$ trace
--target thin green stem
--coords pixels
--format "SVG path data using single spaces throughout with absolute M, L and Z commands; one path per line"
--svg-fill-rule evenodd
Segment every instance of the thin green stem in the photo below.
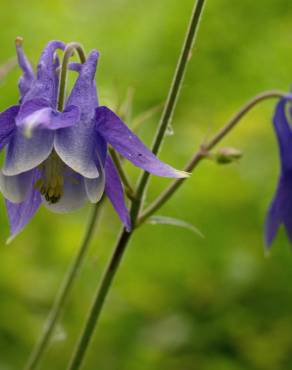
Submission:
M 114 277 L 117 271 L 127 246 L 133 234 L 134 228 L 130 233 L 123 229 L 115 247 L 113 254 L 107 267 L 97 291 L 83 330 L 69 366 L 68 370 L 77 370 L 81 367 L 87 350 L 91 340 L 104 303 L 112 283 Z M 197 0 L 193 11 L 191 17 L 190 25 L 187 31 L 185 41 L 183 45 L 181 54 L 179 58 L 177 66 L 164 110 L 155 138 L 153 146 L 153 152 L 157 154 L 163 141 L 168 126 L 173 113 L 184 75 L 186 67 L 188 61 L 205 0 Z M 149 175 L 144 173 L 139 182 L 135 199 L 132 201 L 130 214 L 133 228 L 136 222 L 147 186 Z
M 77 52 L 81 63 L 84 63 L 86 60 L 85 52 L 80 44 L 75 42 L 73 42 L 68 44 L 67 45 L 64 52 L 61 68 L 59 85 L 58 98 L 58 110 L 61 111 L 64 109 L 64 105 L 66 93 L 66 86 L 67 80 L 68 66 L 69 60 L 76 50 Z
M 196 0 L 186 35 L 178 61 L 172 82 L 166 102 L 160 121 L 154 140 L 152 148 L 153 153 L 157 155 L 160 149 L 168 127 L 170 123 L 176 104 L 184 77 L 187 64 L 190 58 L 192 48 L 195 40 L 196 32 L 197 32 L 205 0 Z M 134 204 L 132 221 L 135 221 L 142 207 L 150 176 L 149 172 L 144 172 L 141 177 L 138 183 L 136 194 L 137 199 Z
M 130 182 L 124 169 L 120 159 L 118 155 L 115 150 L 111 147 L 110 146 L 109 150 L 112 158 L 115 164 L 120 177 L 125 188 L 126 194 L 128 195 L 129 199 L 134 199 L 135 195 L 134 190 Z
M 57 322 L 60 317 L 68 296 L 77 277 L 86 255 L 90 244 L 90 241 L 93 235 L 97 221 L 99 212 L 102 203 L 100 202 L 94 206 L 83 241 L 67 273 L 52 307 L 42 334 L 37 343 L 31 355 L 25 368 L 27 370 L 32 370 L 36 369 L 49 343 Z
M 86 325 L 78 343 L 78 344 L 70 365 L 67 369 L 74 370 L 80 369 L 82 365 L 86 351 L 91 340 L 94 329 L 96 325 L 110 286 L 118 268 L 120 264 L 122 257 L 130 239 L 132 233 L 129 233 L 125 230 L 123 230 L 120 235 L 118 239 L 117 245 L 102 278 L 100 285 L 98 287 L 96 294 L 96 298 L 92 306 L 86 321 Z
M 259 103 L 265 100 L 273 98 L 282 98 L 286 94 L 279 91 L 268 91 L 257 95 L 246 103 L 213 137 L 206 143 L 201 146 L 195 153 L 189 163 L 185 166 L 184 170 L 187 172 L 192 172 L 199 163 L 204 158 L 208 155 L 208 152 L 216 146 L 240 121 L 249 111 Z M 147 208 L 142 214 L 137 221 L 136 226 L 141 225 L 143 223 L 163 205 L 183 183 L 184 183 L 185 179 L 177 179 L 172 182 Z

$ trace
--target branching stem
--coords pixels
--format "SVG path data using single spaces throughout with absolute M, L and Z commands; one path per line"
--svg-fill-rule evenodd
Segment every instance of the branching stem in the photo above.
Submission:
M 211 140 L 201 146 L 195 153 L 189 163 L 185 166 L 184 170 L 187 172 L 192 172 L 202 159 L 208 156 L 210 150 L 214 148 L 226 135 L 232 131 L 232 130 L 248 112 L 259 103 L 265 100 L 273 98 L 280 98 L 285 96 L 286 94 L 282 92 L 278 91 L 268 91 L 257 95 L 246 103 L 219 131 L 215 134 Z M 185 179 L 176 179 L 161 194 L 151 203 L 138 219 L 136 226 L 140 225 L 143 223 L 163 205 L 183 183 L 184 183 Z

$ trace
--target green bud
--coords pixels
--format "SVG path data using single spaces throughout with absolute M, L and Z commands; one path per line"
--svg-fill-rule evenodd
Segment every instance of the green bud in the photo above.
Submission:
M 241 150 L 235 148 L 229 147 L 225 147 L 227 148 L 222 148 L 218 150 L 218 152 L 214 154 L 214 157 L 215 161 L 219 164 L 228 164 L 238 160 L 242 157 L 243 153 Z

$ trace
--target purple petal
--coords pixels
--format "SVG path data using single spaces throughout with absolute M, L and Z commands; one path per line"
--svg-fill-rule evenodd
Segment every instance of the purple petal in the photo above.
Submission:
M 71 168 L 85 177 L 90 178 L 97 178 L 99 175 L 95 161 L 98 142 L 95 133 L 95 125 L 94 121 L 95 109 L 98 105 L 94 80 L 95 73 L 98 56 L 97 51 L 92 51 L 89 55 L 86 61 L 82 66 L 80 73 L 70 95 L 66 106 L 73 105 L 78 106 L 81 115 L 78 123 L 72 127 L 58 130 L 56 133 L 54 145 L 56 151 L 62 160 Z
M 96 109 L 96 127 L 101 136 L 119 152 L 123 156 L 137 166 L 145 170 L 158 176 L 178 178 L 188 177 L 188 174 L 182 171 L 177 170 L 159 160 L 140 140 L 121 120 L 118 116 L 109 109 L 103 106 Z
M 105 169 L 106 180 L 105 187 L 105 192 L 126 228 L 129 232 L 131 229 L 131 223 L 128 210 L 125 203 L 123 188 L 118 174 L 114 164 L 109 156 L 106 158 Z
M 96 50 L 92 50 L 89 54 L 85 63 L 80 66 L 72 64 L 71 67 L 75 70 L 79 71 L 79 75 L 75 83 L 67 102 L 68 105 L 75 105 L 80 107 L 83 115 L 84 120 L 85 116 L 91 119 L 93 118 L 95 113 L 94 110 L 98 105 L 96 93 L 95 81 L 94 81 L 97 65 L 99 54 Z
M 5 112 L 0 113 L 0 150 L 8 143 L 14 130 L 15 126 L 15 118 L 17 115 L 19 110 L 19 106 L 11 106 L 11 107 L 4 111 Z
M 99 176 L 100 177 L 93 179 L 84 178 L 86 192 L 89 200 L 92 203 L 97 203 L 101 198 L 104 192 L 105 186 L 105 172 L 103 167 L 101 164 L 101 160 L 98 166 Z
M 65 110 L 62 112 L 58 112 L 54 111 L 52 116 L 51 123 L 49 124 L 47 128 L 52 129 L 57 129 L 69 127 L 73 126 L 79 121 L 80 117 L 80 111 L 78 107 L 71 105 L 72 106 L 67 106 Z
M 17 203 L 23 202 L 26 198 L 30 190 L 33 173 L 32 171 L 28 171 L 14 176 L 6 176 L 0 171 L 0 190 L 4 197 L 10 201 L 10 202 Z
M 82 69 L 82 66 L 83 64 L 75 62 L 70 62 L 68 65 L 68 69 L 72 71 L 74 71 L 80 73 Z
M 58 130 L 55 135 L 54 146 L 55 149 L 60 158 L 71 168 L 85 177 L 90 178 L 97 178 L 99 174 L 95 161 L 95 157 L 96 143 L 94 126 L 90 127 L 83 127 L 81 121 L 73 127 Z
M 56 98 L 57 93 L 58 89 L 58 78 L 56 78 L 56 65 L 55 53 L 58 48 L 62 50 L 65 48 L 65 44 L 60 41 L 50 41 L 47 45 L 43 51 L 39 60 L 37 71 L 37 77 L 33 82 L 31 87 L 25 96 L 24 101 L 28 101 L 36 98 L 40 98 L 45 99 L 50 102 L 53 108 L 55 108 Z
M 20 173 L 28 171 L 36 167 L 41 163 L 48 157 L 51 152 L 53 148 L 54 132 L 49 130 L 36 130 L 31 138 L 26 138 L 23 134 L 20 129 L 17 128 L 8 145 L 7 150 L 3 172 L 4 175 L 11 176 L 16 175 Z
M 19 89 L 21 97 L 22 99 L 27 92 L 28 92 L 31 87 L 35 77 L 34 74 L 32 67 L 25 54 L 24 53 L 22 46 L 22 39 L 17 37 L 16 42 L 16 48 L 18 63 L 23 73 L 19 80 Z
M 104 192 L 105 186 L 105 178 L 104 174 L 101 174 L 98 178 L 94 179 L 92 179 L 84 178 L 86 193 L 88 198 L 91 203 L 96 203 L 101 199 Z
M 52 130 L 69 127 L 77 123 L 80 117 L 79 108 L 74 106 L 70 106 L 64 110 L 66 111 L 60 112 L 56 111 L 49 107 L 46 100 L 42 99 L 34 99 L 27 102 L 22 105 L 19 113 L 16 120 L 16 125 L 21 128 L 25 136 L 30 137 L 32 136 L 34 130 L 38 128 Z
M 39 192 L 32 187 L 37 179 L 38 173 L 36 169 L 31 178 L 31 182 L 30 191 L 25 201 L 21 203 L 17 204 L 12 203 L 8 200 L 6 200 L 6 204 L 10 225 L 10 237 L 7 242 L 8 243 L 23 229 L 33 216 L 39 207 L 41 203 L 41 198 Z
M 42 202 L 44 203 L 45 207 L 54 212 L 59 213 L 65 213 L 73 211 L 82 207 L 87 200 L 87 195 L 85 189 L 84 181 L 81 175 L 73 174 L 75 175 L 65 177 L 64 184 L 64 192 L 62 196 L 58 202 L 53 204 L 48 203 L 44 197 L 42 197 Z
M 280 155 L 282 170 L 287 170 L 292 168 L 292 131 L 287 118 L 285 108 L 287 102 L 292 99 L 292 95 L 288 95 L 288 96 L 280 100 L 277 105 L 273 121 L 276 134 L 278 140 Z

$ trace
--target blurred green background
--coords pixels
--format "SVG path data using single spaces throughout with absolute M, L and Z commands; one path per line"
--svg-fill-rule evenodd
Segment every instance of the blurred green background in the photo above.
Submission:
M 222 167 L 207 161 L 201 164 L 187 183 L 159 213 L 183 219 L 197 226 L 205 236 L 203 240 L 188 231 L 174 227 L 146 225 L 138 230 L 129 247 L 112 289 L 84 366 L 85 370 L 292 370 L 292 286 L 292 255 L 288 241 L 282 229 L 274 244 L 269 259 L 264 256 L 262 229 L 266 210 L 274 192 L 278 173 L 277 149 L 271 122 L 275 102 L 269 100 L 252 111 L 222 145 L 236 146 L 245 152 L 241 163 Z M 193 0 L 147 0 L 109 0 L 105 2 L 90 0 L 59 1 L 55 0 L 1 0 L 0 16 L 1 28 L 0 63 L 14 55 L 14 38 L 20 34 L 25 40 L 24 49 L 35 64 L 41 50 L 49 39 L 82 42 L 86 49 L 97 48 L 101 54 L 97 76 L 100 101 L 115 109 L 130 91 L 134 91 L 132 117 L 164 101 L 193 4 Z M 243 1 L 209 0 L 206 5 L 197 40 L 173 121 L 174 136 L 167 136 L 161 158 L 180 169 L 203 140 L 214 132 L 250 97 L 263 90 L 274 88 L 288 90 L 291 82 L 292 8 L 290 0 L 247 0 Z M 80 243 L 90 210 L 88 205 L 72 215 L 54 215 L 43 208 L 11 245 L 4 245 L 9 232 L 4 203 L 1 199 L 0 270 L 0 370 L 22 369 L 40 332 L 62 278 Z M 65 369 L 84 320 L 103 267 L 111 252 L 120 224 L 111 207 L 106 205 L 83 270 L 71 296 L 53 341 L 40 367 L 44 370 Z M 16 103 L 18 95 L 16 84 L 19 72 L 16 68 L 0 85 L 0 110 Z M 142 125 L 140 135 L 149 145 L 159 118 L 158 113 Z M 148 202 L 168 184 L 168 179 L 154 179 L 149 190 Z M 138 170 L 126 165 L 134 181 Z

